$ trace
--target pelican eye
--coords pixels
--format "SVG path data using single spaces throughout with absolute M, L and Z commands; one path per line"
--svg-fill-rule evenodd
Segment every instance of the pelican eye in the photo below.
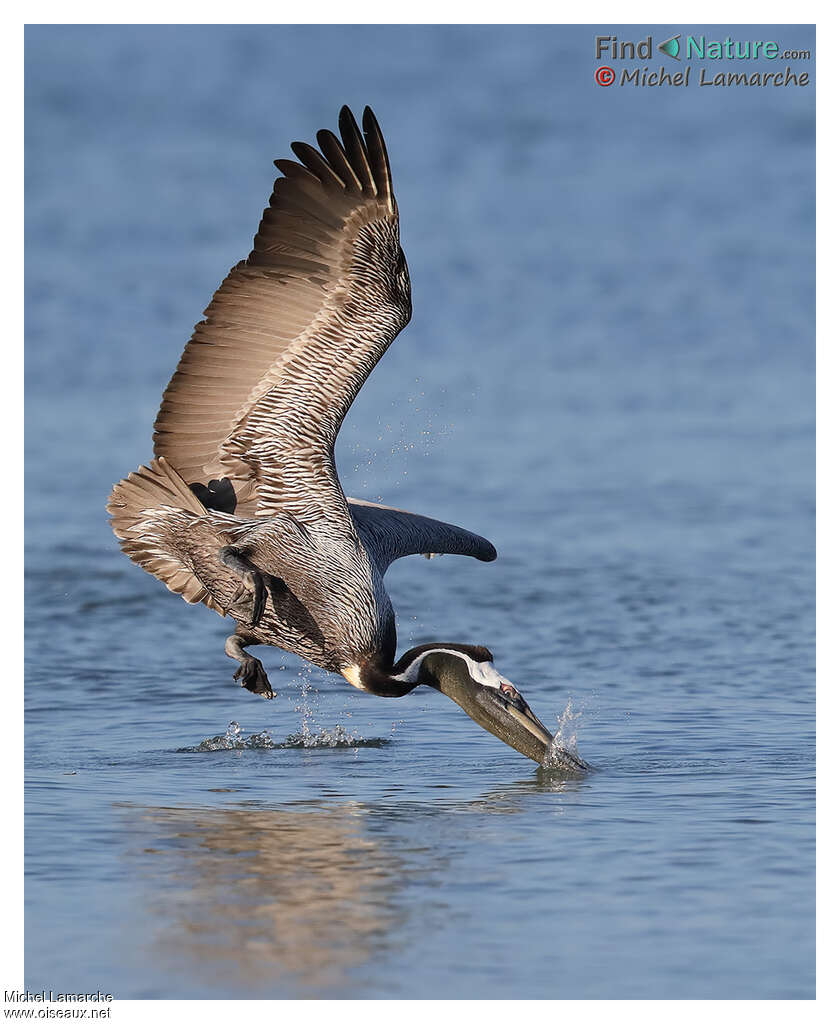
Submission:
M 520 695 L 512 684 L 505 682 L 500 684 L 500 690 L 506 697 L 514 699 Z

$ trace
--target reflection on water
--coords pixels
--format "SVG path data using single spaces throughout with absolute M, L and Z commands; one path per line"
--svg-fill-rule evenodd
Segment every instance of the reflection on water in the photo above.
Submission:
M 458 909 L 404 894 L 416 881 L 455 870 L 464 852 L 457 814 L 512 815 L 521 813 L 546 794 L 559 795 L 585 785 L 580 776 L 541 770 L 534 778 L 492 789 L 480 798 L 433 804 L 405 800 L 389 806 L 303 804 L 280 809 L 245 803 L 226 808 L 135 807 L 121 803 L 117 808 L 134 836 L 128 855 L 153 920 L 154 957 L 171 967 L 178 961 L 244 996 L 269 984 L 275 996 L 350 994 L 361 982 L 353 972 L 397 950 L 411 929 L 434 931 L 436 914 L 445 918 Z M 437 829 L 434 850 L 426 846 L 430 819 L 445 820 L 456 842 L 447 847 L 446 830 Z
M 519 780 L 496 788 L 486 793 L 478 800 L 470 801 L 466 808 L 484 814 L 517 814 L 529 809 L 529 799 L 550 794 L 555 797 L 574 792 L 588 784 L 587 777 L 576 770 L 563 767 L 553 767 L 539 766 L 533 777 Z M 563 814 L 564 804 L 562 800 L 553 799 L 550 806 L 552 814 Z
M 327 809 L 280 810 L 241 806 L 229 809 L 183 808 L 143 808 L 134 824 L 153 845 L 135 848 L 132 855 L 142 859 L 140 873 L 155 875 L 148 907 L 162 932 L 158 951 L 165 959 L 173 954 L 193 960 L 209 971 L 229 974 L 241 985 L 277 977 L 278 970 L 290 976 L 290 984 L 321 992 L 346 983 L 346 971 L 369 960 L 387 941 L 387 934 L 400 922 L 392 901 L 402 873 L 400 859 L 364 834 L 363 811 L 354 803 Z

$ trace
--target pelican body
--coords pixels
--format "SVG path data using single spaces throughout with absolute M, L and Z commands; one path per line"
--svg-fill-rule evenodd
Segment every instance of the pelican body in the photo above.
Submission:
M 245 689 L 269 699 L 275 696 L 261 662 L 244 649 L 258 643 L 283 648 L 377 696 L 400 697 L 422 684 L 438 689 L 458 703 L 474 720 L 532 760 L 544 761 L 553 739 L 512 684 L 498 673 L 486 647 L 444 642 L 413 648 L 396 661 L 396 628 L 383 576 L 394 559 L 413 554 L 460 554 L 491 562 L 497 555 L 492 543 L 462 528 L 397 509 L 345 497 L 336 472 L 334 446 L 343 419 L 364 381 L 411 315 L 411 290 L 385 142 L 372 110 L 365 108 L 361 131 L 347 106 L 339 115 L 340 138 L 328 130 L 317 132 L 319 150 L 305 143 L 291 144 L 298 161 L 275 160 L 280 172 L 248 258 L 234 265 L 198 323 L 164 395 L 154 430 L 154 460 L 114 486 L 108 504 L 113 528 L 126 555 L 190 603 L 201 602 L 237 624 L 224 649 L 240 665 L 235 675 Z

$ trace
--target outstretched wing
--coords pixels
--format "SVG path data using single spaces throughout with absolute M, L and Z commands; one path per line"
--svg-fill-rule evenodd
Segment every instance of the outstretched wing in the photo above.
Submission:
M 382 574 L 395 559 L 412 554 L 454 554 L 469 555 L 487 563 L 498 557 L 494 546 L 485 538 L 457 526 L 401 510 L 349 498 L 350 511 L 358 532 Z
M 285 509 L 303 522 L 327 516 L 348 518 L 347 506 L 336 477 L 333 448 L 340 425 L 360 387 L 411 314 L 410 283 L 399 240 L 398 216 L 385 144 L 372 111 L 364 109 L 364 138 L 346 105 L 339 115 L 340 140 L 328 130 L 317 133 L 320 152 L 303 142 L 291 145 L 300 161 L 276 160 L 284 176 L 277 180 L 248 259 L 234 267 L 215 295 L 196 329 L 166 390 L 155 426 L 154 453 L 165 458 L 189 484 L 213 490 L 209 482 L 229 480 L 235 492 L 237 514 L 264 516 Z

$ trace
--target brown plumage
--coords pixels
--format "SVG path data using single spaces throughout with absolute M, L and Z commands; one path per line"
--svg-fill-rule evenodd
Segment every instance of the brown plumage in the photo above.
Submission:
M 291 505 L 303 520 L 317 520 L 326 512 L 350 522 L 337 480 L 331 453 L 341 422 L 367 376 L 411 315 L 410 286 L 399 242 L 399 224 L 384 144 L 372 113 L 365 113 L 367 147 L 347 107 L 339 119 L 344 146 L 329 132 L 318 133 L 325 155 L 300 142 L 291 147 L 303 162 L 277 161 L 285 176 L 278 178 L 248 259 L 236 265 L 219 288 L 186 349 L 166 391 L 155 426 L 154 449 L 189 481 L 227 477 L 235 489 L 239 514 L 264 516 Z
M 280 172 L 249 256 L 231 270 L 196 327 L 163 398 L 154 433 L 155 460 L 115 486 L 109 504 L 113 527 L 129 557 L 191 603 L 202 602 L 239 623 L 226 650 L 240 661 L 248 688 L 271 695 L 258 663 L 241 650 L 249 642 L 279 645 L 334 672 L 374 663 L 380 671 L 393 665 L 395 638 L 393 611 L 381 578 L 392 560 L 413 553 L 460 553 L 491 561 L 496 553 L 489 542 L 463 529 L 399 510 L 345 498 L 335 470 L 334 443 L 343 419 L 367 376 L 411 315 L 410 288 L 385 142 L 371 110 L 365 109 L 362 134 L 346 106 L 339 115 L 340 140 L 328 130 L 317 133 L 320 152 L 304 142 L 291 145 L 300 162 L 276 160 Z
M 155 425 L 153 461 L 114 486 L 108 505 L 114 531 L 129 557 L 191 603 L 201 602 L 238 623 L 224 650 L 241 664 L 235 675 L 246 688 L 267 698 L 275 696 L 261 663 L 243 650 L 252 643 L 280 646 L 380 697 L 400 697 L 423 683 L 444 692 L 481 725 L 530 758 L 540 761 L 552 750 L 552 738 L 511 683 L 495 671 L 487 648 L 460 644 L 427 644 L 407 652 L 396 662 L 395 616 L 382 578 L 393 560 L 411 554 L 458 553 L 489 561 L 497 556 L 490 542 L 456 526 L 381 505 L 345 498 L 335 470 L 334 443 L 344 417 L 367 376 L 411 316 L 411 294 L 386 148 L 370 108 L 364 110 L 363 136 L 347 106 L 339 114 L 340 140 L 327 130 L 317 133 L 320 152 L 304 142 L 291 146 L 300 162 L 276 160 L 280 172 L 248 258 L 231 269 L 199 323 L 166 390 Z

